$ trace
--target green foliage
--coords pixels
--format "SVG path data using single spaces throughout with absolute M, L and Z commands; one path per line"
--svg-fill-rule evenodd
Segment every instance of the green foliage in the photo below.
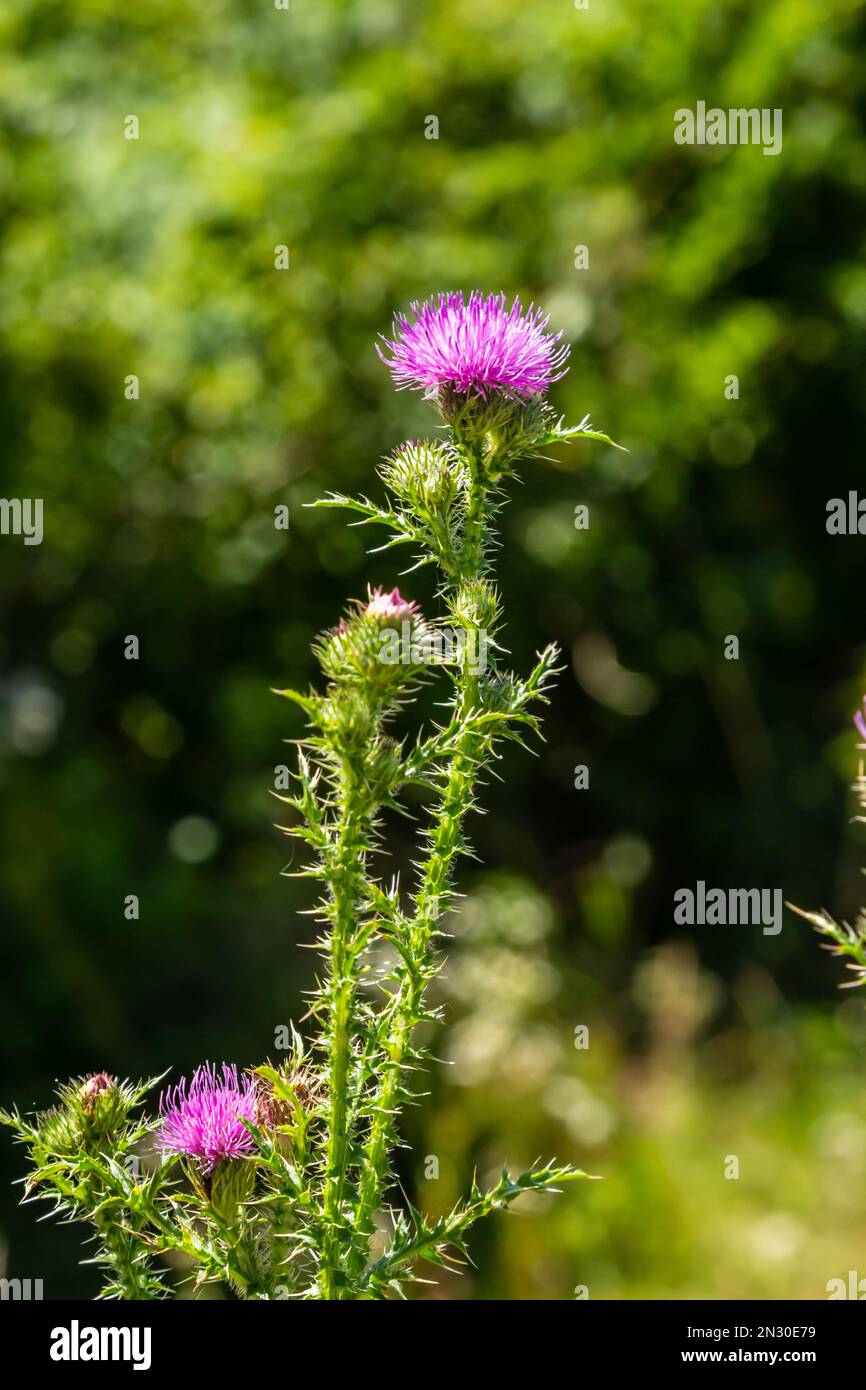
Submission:
M 479 1218 L 496 1211 L 507 1210 L 514 1201 L 523 1196 L 556 1191 L 560 1184 L 588 1176 L 573 1169 L 550 1167 L 527 1171 L 514 1179 L 504 1170 L 497 1184 L 483 1193 L 474 1182 L 469 1197 L 446 1216 L 432 1222 L 413 1208 L 395 1214 L 393 1236 L 388 1250 L 366 1271 L 360 1287 L 376 1298 L 391 1292 L 401 1294 L 403 1284 L 412 1278 L 412 1271 L 420 1260 L 441 1268 L 469 1258 L 464 1235 Z

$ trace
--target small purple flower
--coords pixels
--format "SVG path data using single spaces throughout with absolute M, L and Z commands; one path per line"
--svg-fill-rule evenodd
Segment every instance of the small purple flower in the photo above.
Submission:
M 857 746 L 866 748 L 866 720 L 864 720 L 864 712 L 866 710 L 866 695 L 863 700 L 864 711 L 858 709 L 853 716 L 853 721 L 863 741 L 864 742 Z
M 161 1094 L 159 1106 L 162 1122 L 155 1146 L 163 1152 L 195 1159 L 204 1175 L 210 1173 L 221 1160 L 237 1158 L 254 1150 L 254 1141 L 242 1121 L 255 1122 L 257 1088 L 253 1077 L 245 1075 L 239 1083 L 235 1065 L 223 1064 L 221 1079 L 212 1064 L 206 1064 L 196 1070 L 190 1082 L 185 1078 Z
M 365 610 L 366 617 L 393 622 L 411 619 L 418 611 L 417 603 L 404 599 L 396 586 L 389 594 L 381 587 L 373 588 L 368 585 L 368 601 Z
M 524 397 L 543 393 L 550 384 L 564 376 L 569 347 L 560 341 L 562 335 L 545 333 L 549 317 L 532 305 L 525 312 L 516 297 L 509 310 L 504 294 L 485 296 L 474 290 L 466 304 L 462 293 L 441 294 L 423 304 L 412 303 L 413 322 L 401 314 L 395 318 L 393 340 L 381 337 L 390 355 L 377 346 L 378 355 L 391 372 L 398 387 L 423 390 L 430 394 L 445 386 L 461 393 L 486 397 L 491 391 Z

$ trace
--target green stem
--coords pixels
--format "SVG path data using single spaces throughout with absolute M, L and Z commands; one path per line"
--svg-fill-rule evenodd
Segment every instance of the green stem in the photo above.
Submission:
M 351 1023 L 357 983 L 351 940 L 356 923 L 363 871 L 363 838 L 359 833 L 358 814 L 347 808 L 343 813 L 338 835 L 337 856 L 331 884 L 334 906 L 331 924 L 329 979 L 327 993 L 329 1015 L 328 1106 L 326 1165 L 323 1199 L 323 1232 L 319 1284 L 322 1297 L 329 1300 L 345 1297 L 345 1286 L 343 1249 L 346 1224 L 343 1211 L 343 1193 L 350 1146 L 348 1128 L 348 1098 L 351 1051 Z M 347 777 L 344 792 L 344 808 L 351 800 L 351 782 Z
M 110 1216 L 105 1217 L 99 1216 L 93 1221 L 103 1245 L 104 1252 L 122 1300 L 141 1301 L 153 1300 L 160 1286 L 149 1272 L 145 1262 L 137 1258 L 141 1253 L 141 1247 L 136 1238 L 123 1231 Z
M 422 1011 L 424 991 L 432 975 L 430 947 L 448 887 L 452 866 L 462 844 L 461 825 L 471 795 L 475 768 L 472 760 L 460 754 L 452 761 L 440 809 L 431 836 L 430 849 L 415 902 L 416 912 L 409 926 L 402 967 L 402 978 L 385 1028 L 387 1059 L 373 1107 L 372 1119 L 361 1168 L 355 1225 L 363 1237 L 372 1234 L 372 1221 L 387 1178 L 389 1150 L 394 1118 L 401 1094 L 403 1070 L 410 1052 L 413 1034 Z
M 437 816 L 430 837 L 430 844 L 398 972 L 400 983 L 384 1023 L 382 1047 L 386 1058 L 378 1089 L 371 1106 L 372 1117 L 361 1166 L 355 1221 L 358 1234 L 367 1239 L 372 1233 L 372 1222 L 388 1177 L 388 1157 L 402 1086 L 403 1071 L 409 1056 L 415 1028 L 422 1012 L 424 991 L 432 974 L 431 943 L 448 889 L 453 864 L 462 844 L 462 822 L 472 799 L 475 769 L 472 752 L 477 736 L 467 734 L 458 742 L 452 757 Z M 458 583 L 479 578 L 483 570 L 487 485 L 478 446 L 463 446 L 469 478 Z M 465 714 L 478 702 L 478 678 L 464 664 L 454 697 L 455 709 Z M 354 1273 L 360 1273 L 363 1263 L 363 1242 L 354 1259 Z M 467 625 L 468 638 L 475 625 Z
M 479 577 L 483 568 L 484 535 L 486 511 L 487 486 L 480 449 L 475 443 L 465 443 L 464 448 L 464 457 L 467 467 L 469 478 L 458 578 L 462 580 L 471 580 Z

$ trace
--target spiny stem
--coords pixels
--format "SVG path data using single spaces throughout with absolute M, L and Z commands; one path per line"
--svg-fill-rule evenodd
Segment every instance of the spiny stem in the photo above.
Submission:
M 479 446 L 474 441 L 463 444 L 462 450 L 468 473 L 467 501 L 460 557 L 460 578 L 471 580 L 480 576 L 483 564 L 485 509 L 488 490 Z
M 422 1011 L 424 991 L 433 973 L 430 962 L 431 941 L 440 917 L 442 901 L 447 892 L 451 869 L 462 843 L 461 824 L 472 793 L 473 764 L 461 756 L 453 759 L 415 903 L 416 913 L 408 928 L 399 987 L 389 1014 L 386 1029 L 387 1059 L 376 1098 L 362 1165 L 356 1221 L 359 1232 L 367 1236 L 388 1175 L 388 1154 L 392 1138 L 394 1118 L 403 1085 L 403 1071 L 409 1056 L 415 1027 Z
M 389 1011 L 386 1027 L 386 1060 L 372 1108 L 372 1117 L 363 1156 L 355 1221 L 359 1234 L 371 1235 L 373 1218 L 387 1180 L 389 1150 L 403 1082 L 403 1075 L 430 974 L 431 941 L 439 920 L 454 861 L 462 845 L 462 822 L 472 801 L 475 763 L 469 755 L 477 736 L 466 734 L 460 739 L 452 756 L 439 808 L 429 839 L 429 847 L 398 972 L 399 986 Z M 468 484 L 460 579 L 478 579 L 483 567 L 485 510 L 487 487 L 479 452 L 472 446 L 464 448 Z M 465 715 L 477 700 L 478 680 L 465 661 L 455 690 L 454 708 Z M 467 636 L 477 631 L 477 625 L 466 623 Z
M 104 1260 L 112 1272 L 115 1287 L 109 1286 L 109 1291 L 114 1292 L 124 1300 L 142 1301 L 154 1299 L 158 1283 L 151 1275 L 141 1257 L 142 1251 L 135 1237 L 125 1232 L 113 1218 L 112 1214 L 101 1213 L 94 1218 L 94 1225 L 103 1244 Z
M 351 1049 L 351 1025 L 353 1005 L 357 984 L 350 945 L 362 884 L 363 844 L 357 812 L 344 808 L 338 832 L 337 860 L 331 885 L 335 909 L 331 923 L 329 979 L 327 989 L 330 1024 L 328 1063 L 328 1107 L 326 1165 L 323 1200 L 323 1237 L 320 1284 L 323 1299 L 340 1299 L 343 1295 L 341 1230 L 344 1226 L 342 1204 L 350 1138 L 348 1131 L 348 1090 Z M 344 795 L 344 806 L 349 802 L 351 781 L 347 777 Z

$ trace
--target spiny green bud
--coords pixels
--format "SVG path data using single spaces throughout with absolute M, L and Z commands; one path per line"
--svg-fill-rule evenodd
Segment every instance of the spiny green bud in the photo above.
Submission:
M 449 602 L 450 613 L 460 625 L 483 629 L 488 632 L 492 631 L 498 624 L 501 612 L 501 605 L 498 591 L 492 583 L 483 579 L 475 579 L 461 582 Z
M 427 650 L 430 643 L 430 630 L 423 620 L 416 603 L 404 599 L 396 587 L 389 593 L 381 588 L 368 588 L 368 601 L 355 601 L 353 608 L 339 624 L 319 640 L 316 650 L 323 671 L 335 685 L 359 689 L 376 704 L 385 704 L 414 684 L 421 669 L 428 663 Z
M 322 702 L 319 711 L 319 725 L 328 740 L 345 753 L 363 750 L 375 732 L 375 717 L 369 703 L 355 686 L 343 687 L 335 686 L 328 699 Z
M 370 747 L 364 762 L 364 769 L 368 786 L 377 800 L 385 799 L 402 776 L 402 761 L 399 744 L 390 739 L 381 737 Z
M 445 447 L 437 443 L 408 441 L 383 463 L 379 471 L 384 482 L 397 497 L 423 518 L 427 513 L 444 516 L 450 509 L 461 492 L 462 467 Z
M 67 1156 L 84 1149 L 96 1149 L 118 1132 L 126 1120 L 135 1098 L 133 1090 L 103 1072 L 88 1077 L 75 1079 L 57 1089 L 59 1104 L 39 1117 L 39 1140 L 51 1152 Z

